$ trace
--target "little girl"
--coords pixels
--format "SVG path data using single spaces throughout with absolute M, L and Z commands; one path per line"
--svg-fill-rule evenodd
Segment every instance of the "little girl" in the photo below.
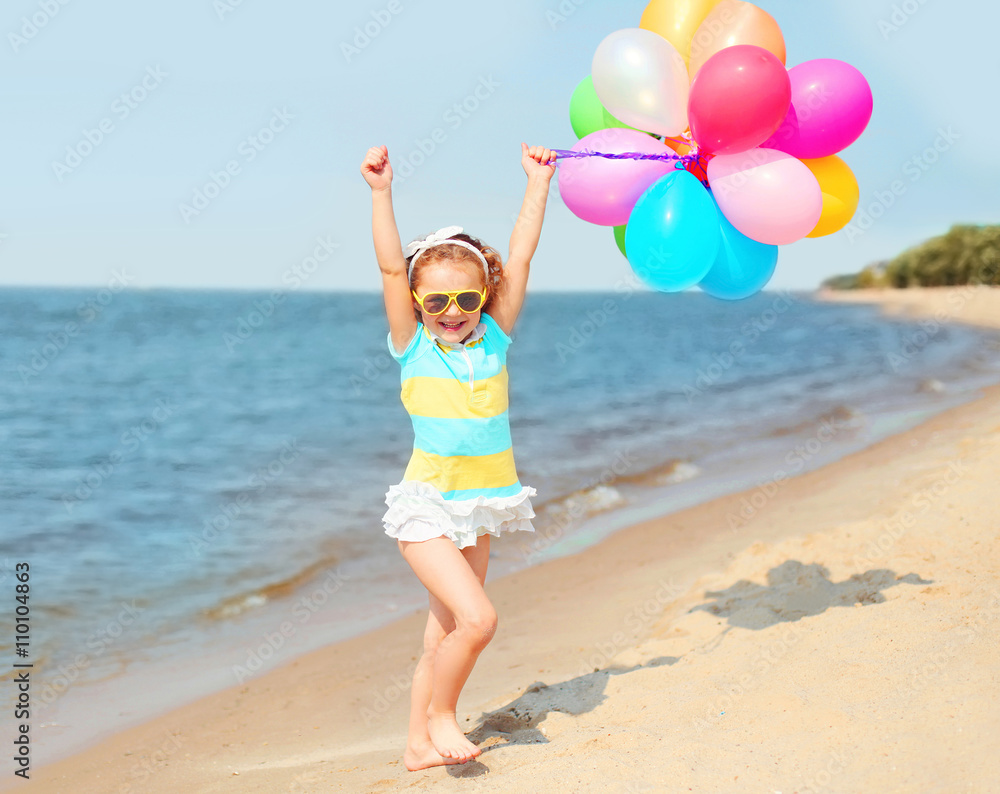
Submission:
M 372 190 L 374 246 L 383 281 L 384 299 L 390 329 L 387 341 L 390 353 L 401 364 L 401 399 L 413 422 L 415 445 L 401 482 L 389 488 L 383 520 L 386 534 L 396 539 L 403 557 L 429 592 L 430 610 L 424 636 L 424 651 L 413 676 L 409 730 L 404 762 L 411 771 L 436 765 L 464 763 L 482 752 L 467 739 L 456 721 L 457 699 L 478 657 L 494 635 L 498 617 L 484 590 L 491 536 L 518 530 L 533 532 L 531 499 L 536 489 L 521 485 L 516 474 L 509 430 L 506 352 L 525 294 L 530 262 L 539 239 L 550 181 L 557 158 L 549 149 L 522 144 L 522 165 L 528 177 L 526 195 L 512 234 L 506 268 L 497 252 L 453 225 L 411 243 L 403 251 L 395 222 L 391 197 L 392 170 L 385 145 L 369 149 L 360 170 Z

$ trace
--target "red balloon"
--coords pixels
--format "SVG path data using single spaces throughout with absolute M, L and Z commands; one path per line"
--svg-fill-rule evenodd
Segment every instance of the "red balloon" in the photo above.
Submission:
M 768 50 L 754 45 L 734 45 L 721 50 L 707 60 L 698 72 L 691 86 L 688 109 L 691 134 L 702 149 L 717 154 L 733 154 L 757 147 L 770 137 L 784 120 L 791 102 L 791 86 L 789 76 L 782 62 Z

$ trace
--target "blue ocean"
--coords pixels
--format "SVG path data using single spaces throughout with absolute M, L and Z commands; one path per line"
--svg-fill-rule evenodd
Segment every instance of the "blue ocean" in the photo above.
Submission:
M 427 604 L 425 593 L 381 527 L 385 490 L 400 480 L 412 447 L 412 428 L 399 399 L 399 368 L 386 349 L 387 324 L 380 294 L 154 290 L 7 288 L 0 291 L 0 575 L 7 604 L 13 604 L 16 564 L 30 565 L 30 648 L 41 733 L 54 752 L 81 746 L 103 730 L 92 722 L 94 698 L 112 707 L 115 728 L 221 687 L 240 683 L 307 650 L 366 631 Z M 812 293 L 765 292 L 740 302 L 720 302 L 699 292 L 668 294 L 623 290 L 609 293 L 529 293 L 508 354 L 511 432 L 520 482 L 537 488 L 535 531 L 494 541 L 490 578 L 590 545 L 623 526 L 740 489 L 771 486 L 973 398 L 978 388 L 1000 381 L 1000 335 L 963 326 L 882 318 L 875 307 L 817 302 Z M 5 657 L 13 657 L 13 630 L 0 637 Z

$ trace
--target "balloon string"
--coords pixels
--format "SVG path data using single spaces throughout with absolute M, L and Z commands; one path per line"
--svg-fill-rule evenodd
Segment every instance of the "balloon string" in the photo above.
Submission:
M 599 157 L 610 159 L 655 160 L 662 160 L 666 161 L 673 160 L 687 164 L 696 161 L 702 154 L 695 152 L 684 155 L 680 155 L 676 153 L 645 153 L 637 152 L 605 153 L 588 150 L 581 150 L 577 151 L 571 150 L 551 149 L 557 155 L 557 159 L 567 159 L 589 157 Z
M 559 159 L 571 159 L 589 157 L 600 157 L 610 159 L 655 160 L 676 161 L 675 167 L 685 167 L 693 163 L 698 163 L 703 171 L 707 171 L 708 162 L 714 155 L 702 151 L 691 141 L 682 141 L 686 144 L 693 147 L 689 154 L 681 155 L 674 153 L 645 153 L 635 152 L 609 153 L 595 152 L 591 150 L 573 150 L 551 149 L 557 156 L 557 164 Z M 700 178 L 698 179 L 706 188 L 710 187 L 709 180 Z

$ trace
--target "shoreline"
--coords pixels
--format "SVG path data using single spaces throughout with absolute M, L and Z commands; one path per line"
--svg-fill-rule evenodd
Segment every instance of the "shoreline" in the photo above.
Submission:
M 691 600 L 693 586 L 763 544 L 784 543 L 803 531 L 796 521 L 780 520 L 777 515 L 852 480 L 862 492 L 868 468 L 893 466 L 943 437 L 960 435 L 963 422 L 995 420 L 1000 386 L 992 386 L 979 398 L 935 415 L 910 430 L 890 436 L 862 450 L 786 481 L 777 494 L 739 531 L 730 531 L 725 520 L 754 489 L 734 493 L 661 517 L 638 522 L 577 553 L 546 561 L 486 583 L 487 590 L 502 618 L 498 635 L 484 653 L 459 701 L 460 718 L 501 706 L 538 683 L 538 677 L 581 685 L 594 676 L 610 676 L 624 660 L 642 658 L 657 626 L 677 611 L 677 604 Z M 41 767 L 33 777 L 37 785 L 72 786 L 74 791 L 108 791 L 109 777 L 120 786 L 141 778 L 141 791 L 199 790 L 213 778 L 212 790 L 253 791 L 312 791 L 340 782 L 355 790 L 387 775 L 406 782 L 424 780 L 430 787 L 448 777 L 444 769 L 407 773 L 401 763 L 408 706 L 406 684 L 419 650 L 426 608 L 373 631 L 308 653 L 240 685 L 233 686 L 110 737 L 79 754 Z M 826 510 L 837 518 L 824 529 L 866 519 L 861 502 L 876 508 L 882 504 L 870 487 L 858 505 L 830 499 Z M 686 657 L 671 654 L 626 664 L 669 668 Z M 543 725 L 567 725 L 566 709 L 550 709 Z M 502 753 L 486 753 L 465 768 L 481 769 Z M 530 757 L 530 747 L 511 747 L 510 760 Z M 131 758 L 161 758 L 148 768 Z M 213 758 L 220 754 L 230 758 L 222 767 Z M 675 660 L 651 665 L 658 657 Z
M 950 322 L 957 322 L 982 328 L 1000 329 L 1000 288 L 988 285 L 965 285 L 953 287 L 915 287 L 899 289 L 885 287 L 879 288 L 848 290 L 819 289 L 815 293 L 815 298 L 821 301 L 851 303 L 874 303 L 880 305 L 883 315 L 908 319 L 931 319 Z

